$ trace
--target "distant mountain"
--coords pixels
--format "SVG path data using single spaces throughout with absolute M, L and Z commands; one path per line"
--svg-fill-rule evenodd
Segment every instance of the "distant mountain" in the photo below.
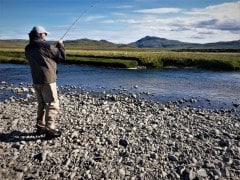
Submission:
M 117 44 L 104 40 L 99 40 L 101 41 L 88 39 L 68 40 L 64 41 L 65 47 L 71 49 L 108 49 L 129 48 L 146 48 L 167 49 L 235 49 L 240 50 L 240 40 L 224 42 L 206 43 L 207 44 L 191 43 L 183 42 L 176 40 L 171 40 L 163 38 L 151 36 L 147 36 L 141 39 L 140 39 L 135 42 L 127 44 Z M 28 40 L 17 40 L 12 39 L 10 40 L 0 40 L 0 48 L 24 48 L 28 42 Z M 53 41 L 49 43 L 57 43 Z
M 207 43 L 202 45 L 202 46 L 200 44 L 199 48 L 203 47 L 202 48 L 217 49 L 236 49 L 240 50 L 240 40 L 238 40 L 236 41 L 221 42 L 211 43 Z
M 175 40 L 170 40 L 163 38 L 156 37 L 152 36 L 147 36 L 143 38 L 138 40 L 138 41 L 131 43 L 130 44 L 130 45 L 135 46 L 141 48 L 174 48 L 180 48 L 178 47 L 185 48 L 190 48 L 197 45 L 198 44 L 191 43 L 187 43 Z
M 240 40 L 234 41 L 225 42 L 207 43 L 206 44 L 192 43 L 183 42 L 175 40 L 170 40 L 168 39 L 151 36 L 147 36 L 143 38 L 138 40 L 138 41 L 128 44 L 139 48 L 152 48 L 171 49 L 191 49 L 195 48 L 204 49 L 240 49 Z
M 118 45 L 108 41 L 104 40 L 96 41 L 98 40 L 82 39 L 77 39 L 79 40 L 74 40 L 68 41 L 70 40 L 64 41 L 65 46 L 70 48 L 74 48 L 89 49 L 105 49 L 118 48 Z

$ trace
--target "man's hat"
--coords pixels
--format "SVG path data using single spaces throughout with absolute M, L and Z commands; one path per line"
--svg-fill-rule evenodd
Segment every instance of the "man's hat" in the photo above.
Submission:
M 34 32 L 36 32 L 40 34 L 41 33 L 45 33 L 46 35 L 50 33 L 48 32 L 47 32 L 45 28 L 42 26 L 34 26 L 32 30 Z

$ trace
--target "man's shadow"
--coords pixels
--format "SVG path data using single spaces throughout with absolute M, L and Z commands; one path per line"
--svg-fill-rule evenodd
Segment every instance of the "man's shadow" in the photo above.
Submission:
M 15 131 L 10 132 L 12 133 L 0 133 L 0 142 L 12 142 L 29 141 L 44 140 L 46 139 L 45 136 L 41 135 L 38 135 L 34 132 L 26 133 L 28 132 Z

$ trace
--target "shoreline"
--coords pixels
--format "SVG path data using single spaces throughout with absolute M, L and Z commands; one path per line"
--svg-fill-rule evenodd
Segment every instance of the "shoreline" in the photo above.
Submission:
M 188 97 L 167 96 L 163 95 L 159 97 L 152 93 L 138 90 L 139 86 L 133 86 L 129 89 L 120 86 L 119 88 L 108 89 L 108 90 L 100 86 L 93 89 L 86 86 L 87 87 L 72 85 L 58 85 L 58 92 L 63 94 L 66 93 L 74 93 L 89 92 L 93 96 L 97 98 L 103 98 L 120 95 L 128 96 L 132 98 L 142 100 L 151 101 L 155 103 L 160 103 L 164 105 L 175 105 L 182 108 L 190 108 L 203 109 L 215 111 L 224 111 L 230 113 L 235 113 L 240 115 L 240 104 L 237 100 L 234 102 L 228 103 L 217 100 L 213 100 L 201 97 L 188 96 Z M 14 84 L 9 84 L 8 82 L 2 81 L 0 84 L 0 101 L 6 100 L 10 98 L 23 98 L 34 95 L 34 91 L 31 83 L 19 83 L 18 85 Z
M 41 136 L 35 136 L 36 100 L 32 92 L 32 88 L 23 86 L 17 90 L 27 92 L 26 98 L 11 98 L 0 102 L 0 121 L 1 125 L 0 144 L 0 154 L 1 164 L 0 177 L 11 179 L 17 178 L 64 179 L 144 179 L 192 179 L 196 178 L 203 179 L 238 179 L 240 175 L 240 116 L 234 113 L 186 107 L 179 107 L 176 103 L 164 104 L 138 98 L 132 94 L 125 93 L 113 94 L 102 93 L 102 96 L 97 96 L 86 90 L 79 92 L 68 92 L 59 94 L 60 104 L 59 122 L 58 126 L 63 132 L 62 137 L 52 140 L 46 140 Z

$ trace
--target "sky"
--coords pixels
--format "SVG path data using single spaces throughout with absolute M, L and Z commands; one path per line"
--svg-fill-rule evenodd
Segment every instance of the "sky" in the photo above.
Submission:
M 146 36 L 153 36 L 186 42 L 205 43 L 223 41 L 240 40 L 240 0 L 43 0 L 39 1 L 31 0 L 0 0 L 0 39 L 28 39 L 28 34 L 34 25 L 42 25 L 49 32 L 47 40 L 59 40 L 73 23 L 75 23 L 63 39 L 66 40 L 73 40 L 86 38 L 94 40 L 106 40 L 115 43 L 121 43 L 125 44 L 134 42 Z

